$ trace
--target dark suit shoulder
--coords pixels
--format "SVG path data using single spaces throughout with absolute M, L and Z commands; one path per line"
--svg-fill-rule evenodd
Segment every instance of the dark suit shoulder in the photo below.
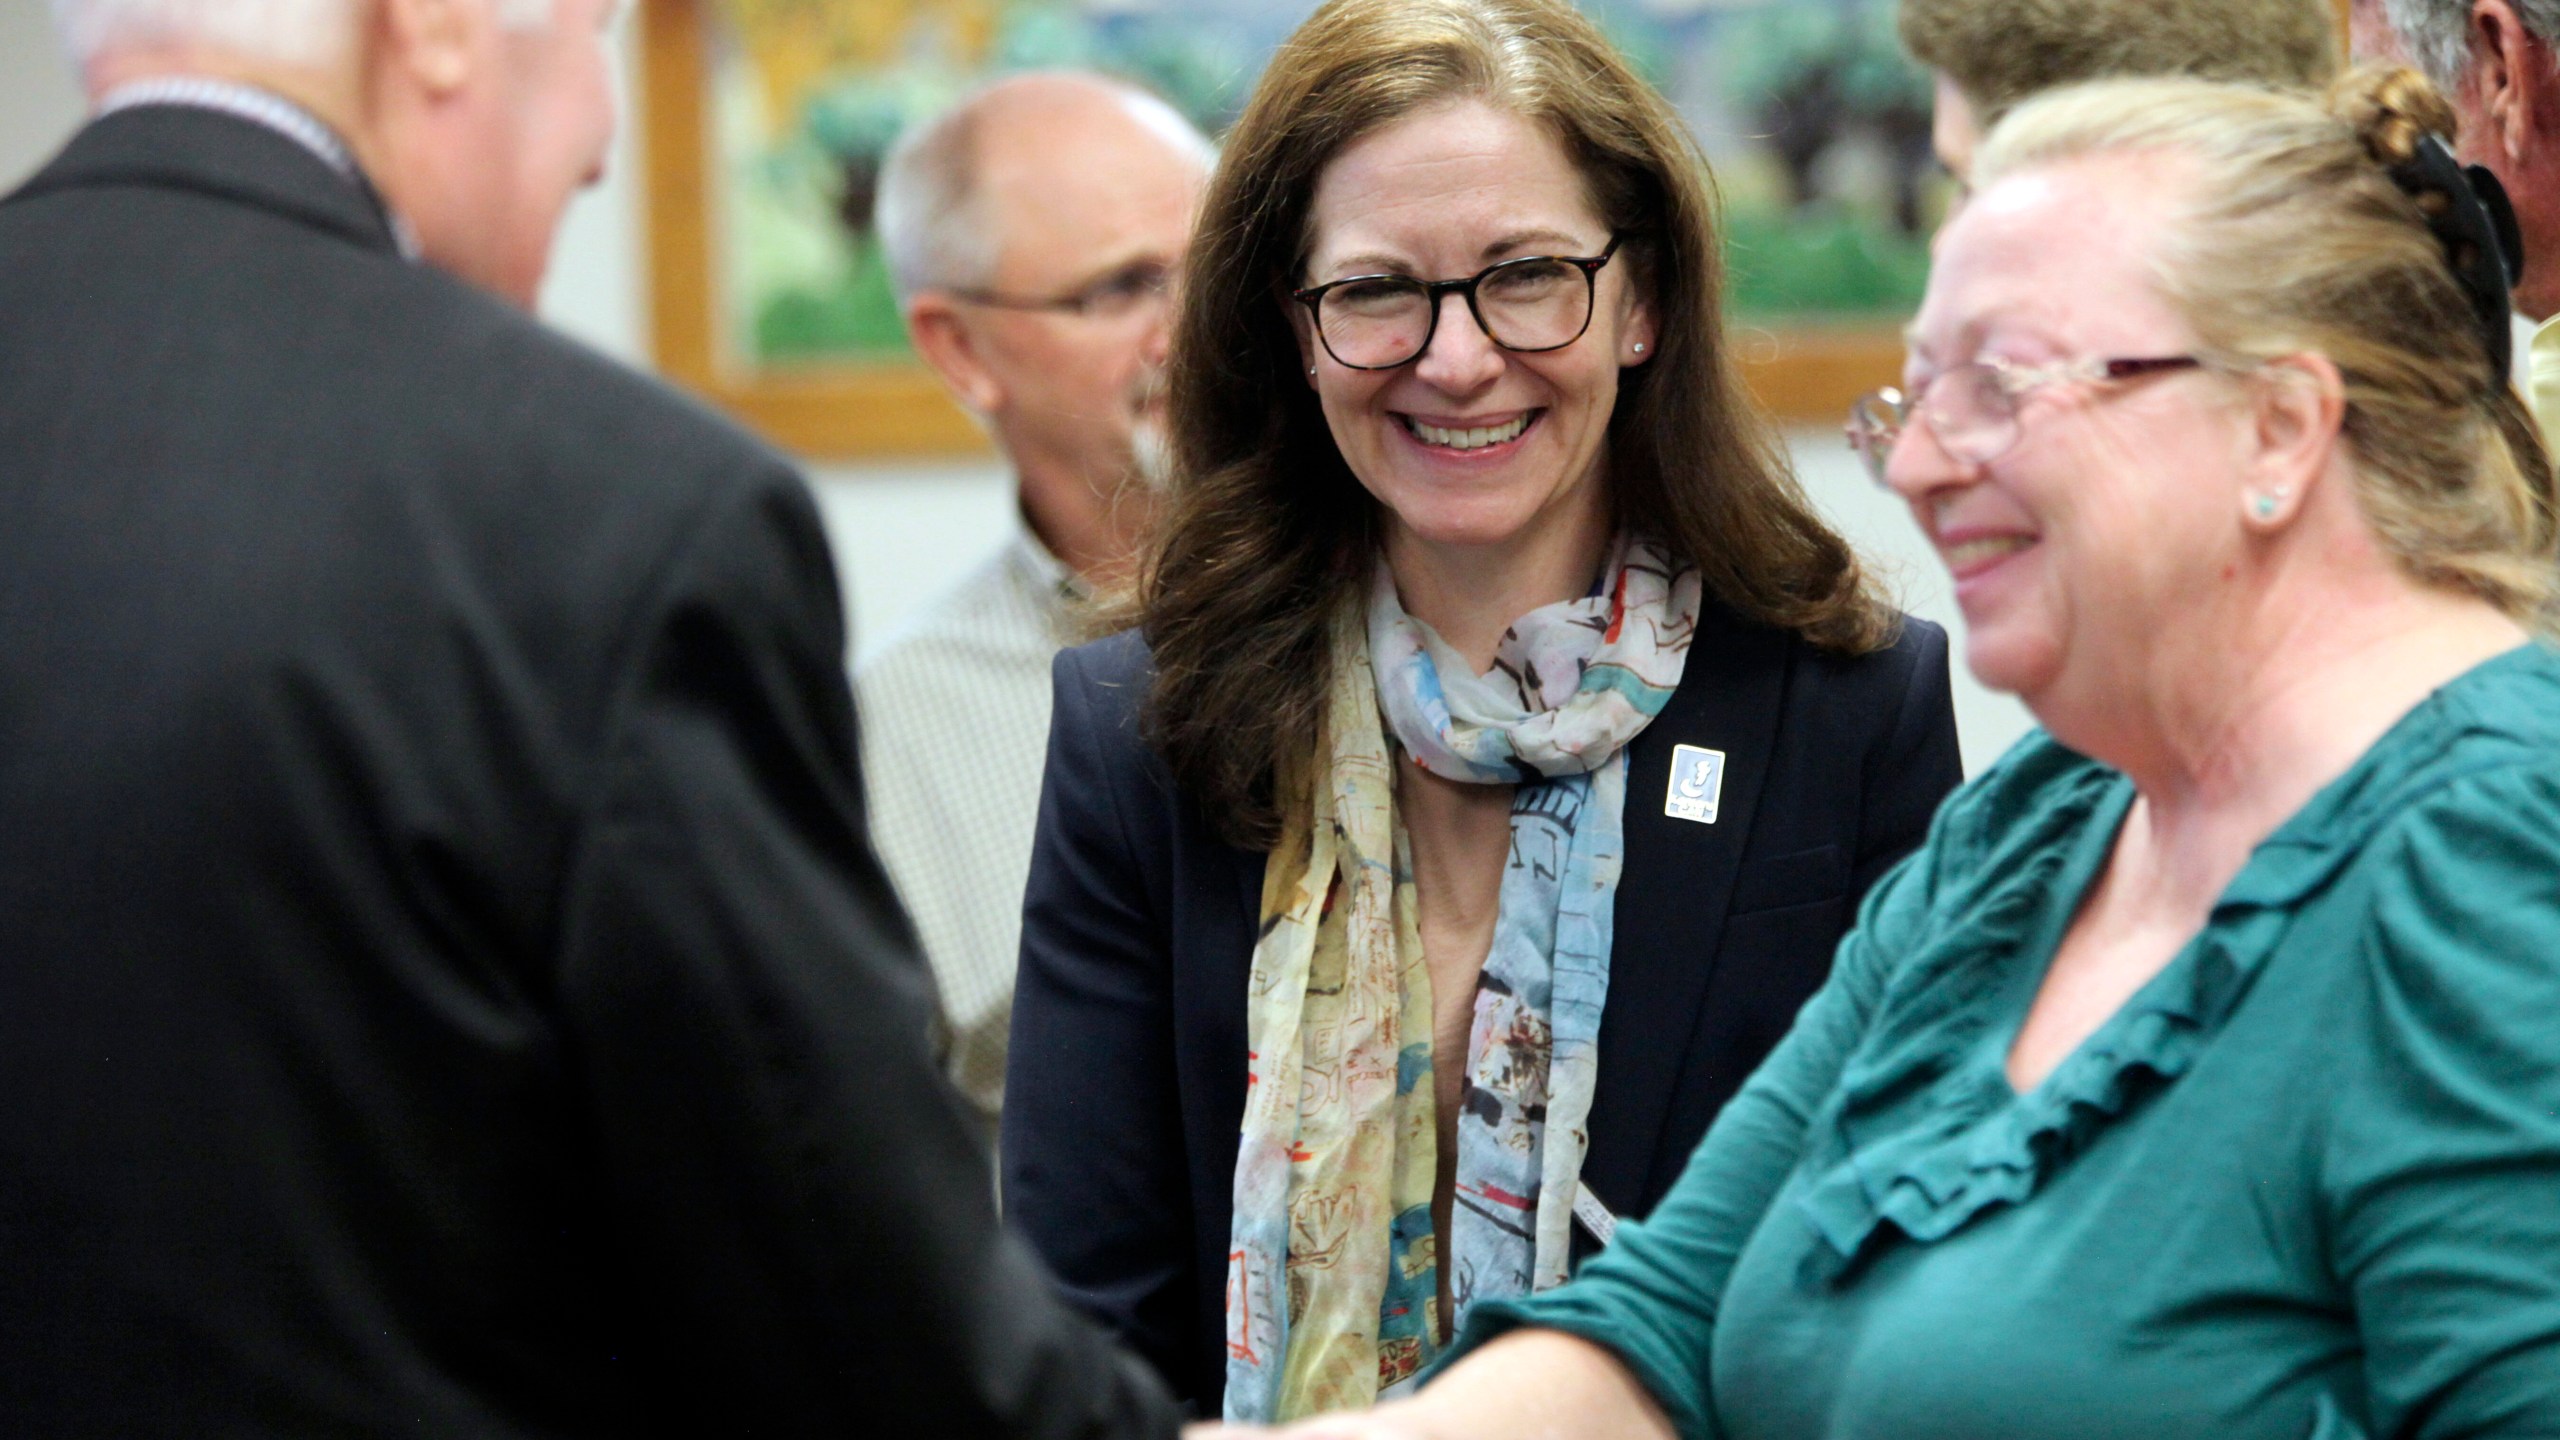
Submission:
M 1901 615 L 1895 635 L 1885 646 L 1862 654 L 1844 655 L 1803 646 L 1804 662 L 1856 678 L 1857 682 L 1891 688 L 1906 682 L 1914 672 L 1944 660 L 1948 646 L 1945 628 L 1931 621 L 1907 614 Z
M 691 395 L 615 361 L 489 295 L 426 266 L 401 266 L 378 275 L 380 304 L 410 325 L 407 344 L 383 349 L 374 358 L 384 375 L 431 383 L 457 425 L 474 419 L 478 436 L 533 471 L 543 487 L 596 488 L 588 498 L 624 506 L 700 503 L 705 488 L 792 478 L 795 470 L 777 451 Z
M 1143 703 L 1144 690 L 1154 677 L 1151 651 L 1142 632 L 1133 628 L 1060 651 L 1055 666 L 1063 685 L 1071 674 L 1076 684 L 1127 703 L 1133 717 Z
M 1168 764 L 1149 737 L 1146 715 L 1154 674 L 1151 652 L 1141 632 L 1131 629 L 1061 651 L 1052 663 L 1054 681 L 1052 783 L 1062 780 L 1058 749 L 1064 746 L 1082 758 L 1077 783 L 1101 786 L 1127 819 L 1150 833 L 1169 836 L 1183 818 L 1196 818 L 1196 807 L 1186 802 Z

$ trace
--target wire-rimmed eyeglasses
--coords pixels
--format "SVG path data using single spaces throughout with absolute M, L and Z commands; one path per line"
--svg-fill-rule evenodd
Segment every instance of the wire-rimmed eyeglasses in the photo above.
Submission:
M 1159 261 L 1141 260 L 1113 269 L 1064 294 L 1052 297 L 1022 297 L 986 289 L 954 288 L 947 293 L 967 303 L 1003 309 L 1054 312 L 1106 320 L 1127 317 L 1149 303 L 1165 300 L 1178 278 L 1175 269 Z
M 1951 368 L 1930 379 L 1908 400 L 1894 386 L 1875 390 L 1852 404 L 1845 434 L 1873 480 L 1884 485 L 1891 455 L 1914 417 L 1925 418 L 1942 450 L 1962 465 L 1983 465 L 2006 453 L 2020 438 L 2019 400 L 2034 389 L 2063 381 L 2108 382 L 2207 366 L 2207 362 L 2196 356 L 2090 359 L 2023 368 L 1991 356 Z
M 1464 279 L 1426 281 L 1394 274 L 1356 275 L 1292 292 L 1292 298 L 1307 308 L 1326 352 L 1348 369 L 1391 370 L 1415 360 L 1430 347 L 1446 294 L 1462 294 L 1477 324 L 1494 344 L 1512 352 L 1535 353 L 1562 349 L 1587 331 L 1593 309 L 1597 274 L 1618 250 L 1622 238 L 1613 236 L 1600 255 L 1587 257 L 1529 256 L 1500 262 Z

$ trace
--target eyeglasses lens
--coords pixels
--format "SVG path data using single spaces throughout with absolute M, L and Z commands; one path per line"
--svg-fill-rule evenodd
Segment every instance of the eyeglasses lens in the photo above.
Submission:
M 2015 438 L 2016 409 L 2014 400 L 1993 368 L 1978 364 L 1959 367 L 1942 375 L 1929 392 L 1930 420 L 1941 445 L 1952 455 L 1969 463 L 1983 463 L 2004 452 Z
M 1591 277 L 1582 268 L 1562 261 L 1538 258 L 1496 266 L 1477 278 L 1473 307 L 1493 342 L 1508 350 L 1531 352 L 1558 349 L 1579 337 L 1589 323 L 1593 288 Z M 1317 320 L 1326 347 L 1342 364 L 1363 368 L 1391 368 L 1417 358 L 1433 333 L 1434 299 L 1425 284 L 1396 276 L 1343 282 L 1323 292 Z
M 1853 405 L 1847 430 L 1848 440 L 1874 481 L 1883 483 L 1890 458 L 1902 428 L 1904 402 L 1899 391 L 1888 387 L 1860 398 Z
M 1428 292 L 1418 282 L 1385 278 L 1345 282 L 1324 292 L 1317 317 L 1325 345 L 1340 363 L 1351 366 L 1381 368 L 1399 364 L 1421 351 L 1433 320 Z
M 1854 405 L 1848 430 L 1850 442 L 1874 479 L 1883 484 L 1894 451 L 1914 413 L 1923 413 L 1938 445 L 1950 456 L 1969 464 L 1984 464 L 2006 452 L 2018 437 L 2016 401 L 1993 368 L 1979 364 L 1960 366 L 1938 375 L 1909 400 L 1890 388 L 1868 395 Z
M 1483 277 L 1476 291 L 1476 306 L 1496 343 L 1513 350 L 1534 351 L 1556 348 L 1575 340 L 1588 323 L 1592 294 L 1591 277 L 1577 267 L 1559 261 L 1538 259 L 1498 267 Z

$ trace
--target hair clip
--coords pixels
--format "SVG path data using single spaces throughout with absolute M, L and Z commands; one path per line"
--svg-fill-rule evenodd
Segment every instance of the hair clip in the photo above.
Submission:
M 2508 196 L 2495 175 L 2482 166 L 2462 166 L 2439 136 L 2424 135 L 2410 159 L 2389 168 L 2394 183 L 2414 198 L 2474 309 L 2486 350 L 2501 381 L 2509 378 L 2512 342 L 2510 331 L 2511 290 L 2522 279 L 2523 259 L 2520 229 Z M 2426 203 L 2431 194 L 2445 197 L 2442 204 Z

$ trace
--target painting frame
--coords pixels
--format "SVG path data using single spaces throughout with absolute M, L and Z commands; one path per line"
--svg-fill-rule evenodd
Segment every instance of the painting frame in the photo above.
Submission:
M 950 399 L 932 372 L 918 362 L 850 363 L 734 374 L 720 362 L 714 250 L 715 170 L 709 95 L 711 0 L 639 0 L 638 115 L 645 184 L 646 265 L 651 356 L 661 374 L 701 396 L 783 449 L 805 459 L 834 462 L 986 455 L 991 447 L 982 429 Z M 1859 395 L 1898 376 L 1904 353 L 1899 329 L 1872 319 L 1768 326 L 1736 321 L 1727 329 L 1746 382 L 1762 405 L 1784 424 L 1836 424 Z

